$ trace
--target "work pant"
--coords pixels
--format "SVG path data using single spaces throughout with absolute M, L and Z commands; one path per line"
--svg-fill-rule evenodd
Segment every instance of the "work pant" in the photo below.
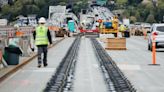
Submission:
M 125 37 L 125 31 L 121 31 L 122 37 Z
M 47 46 L 38 46 L 38 64 L 41 64 L 42 62 L 42 53 L 44 54 L 43 57 L 44 55 L 43 60 L 43 64 L 47 64 Z

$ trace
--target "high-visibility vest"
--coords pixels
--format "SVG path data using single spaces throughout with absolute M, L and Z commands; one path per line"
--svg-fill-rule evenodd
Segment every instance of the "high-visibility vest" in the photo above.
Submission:
M 120 28 L 121 33 L 122 32 L 126 30 L 124 25 L 121 25 Z
M 47 34 L 48 28 L 44 26 L 38 26 L 36 29 L 36 35 L 35 44 L 38 45 L 48 45 L 48 39 Z
M 113 29 L 118 29 L 118 19 L 113 19 L 112 21 L 112 25 Z
M 100 28 L 103 28 L 103 23 L 101 23 L 100 26 Z

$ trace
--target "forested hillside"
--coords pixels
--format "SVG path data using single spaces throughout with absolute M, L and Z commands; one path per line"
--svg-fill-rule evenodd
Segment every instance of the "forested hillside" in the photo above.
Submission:
M 135 21 L 142 22 L 147 22 L 151 23 L 158 22 L 164 22 L 163 20 L 164 12 L 164 0 L 115 0 L 116 2 L 114 9 L 120 9 L 124 11 L 122 15 L 122 17 L 129 17 L 131 20 L 131 22 L 137 22 Z M 153 2 L 153 1 L 157 1 L 158 2 Z
M 70 3 L 73 7 L 73 12 L 77 14 L 80 10 L 82 8 L 87 8 L 87 4 L 88 0 L 15 0 L 14 3 L 11 3 L 2 7 L 0 15 L 1 18 L 5 17 L 9 19 L 10 20 L 15 20 L 16 16 L 21 15 L 27 16 L 29 14 L 37 14 L 39 18 L 41 16 L 47 17 L 48 15 L 48 9 L 49 5 L 70 5 Z M 151 23 L 158 22 L 163 22 L 164 10 L 164 0 L 156 0 L 158 1 L 157 3 L 153 2 L 155 0 L 114 0 L 115 1 L 114 6 L 111 6 L 113 7 L 112 10 L 122 10 L 123 12 L 121 15 L 122 19 L 123 17 L 127 17 L 130 18 L 132 23 L 137 22 L 135 21 L 142 22 L 147 22 Z M 113 0 L 109 0 L 109 1 L 106 6 L 110 9 L 111 9 L 110 1 L 114 1 Z
M 29 14 L 37 14 L 38 17 L 42 16 L 47 17 L 48 15 L 48 9 L 49 5 L 67 5 L 71 4 L 73 5 L 73 9 L 76 14 L 79 10 L 80 12 L 80 8 L 86 8 L 87 4 L 87 1 L 89 0 L 15 0 L 14 2 L 7 5 L 4 5 L 1 10 L 0 15 L 1 18 L 7 18 L 12 21 L 12 20 L 16 20 L 15 19 L 18 15 L 22 15 L 27 16 Z

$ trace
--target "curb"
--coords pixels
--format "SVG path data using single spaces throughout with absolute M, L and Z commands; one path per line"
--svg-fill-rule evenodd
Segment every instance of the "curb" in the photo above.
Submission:
M 22 61 L 24 62 L 20 64 L 15 66 L 12 70 L 9 71 L 0 78 L 0 83 L 1 83 L 7 78 L 11 75 L 13 74 L 21 68 L 27 64 L 35 58 L 37 57 L 37 54 L 36 53 L 34 54 L 28 58 L 27 58 Z M 52 44 L 54 45 L 52 47 L 48 47 L 48 49 L 50 49 L 59 43 L 66 38 L 63 38 L 59 40 Z

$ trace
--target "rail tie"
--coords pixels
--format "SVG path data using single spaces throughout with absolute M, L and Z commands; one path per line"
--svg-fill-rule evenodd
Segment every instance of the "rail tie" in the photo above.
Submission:
M 55 73 L 47 84 L 46 88 L 42 91 L 45 92 L 64 92 L 71 91 L 72 89 L 72 84 L 74 83 L 72 83 L 74 76 L 74 72 L 77 59 L 78 49 L 79 51 L 80 39 L 82 37 L 78 36 L 76 38 L 67 52 L 67 53 L 63 59 L 62 60 Z
M 103 73 L 106 81 L 108 85 L 109 91 L 110 92 L 136 92 L 136 90 L 132 85 L 129 80 L 125 77 L 121 70 L 118 68 L 116 64 L 111 58 L 105 50 L 96 39 L 92 38 L 91 39 L 92 43 L 97 57 L 101 67 Z

